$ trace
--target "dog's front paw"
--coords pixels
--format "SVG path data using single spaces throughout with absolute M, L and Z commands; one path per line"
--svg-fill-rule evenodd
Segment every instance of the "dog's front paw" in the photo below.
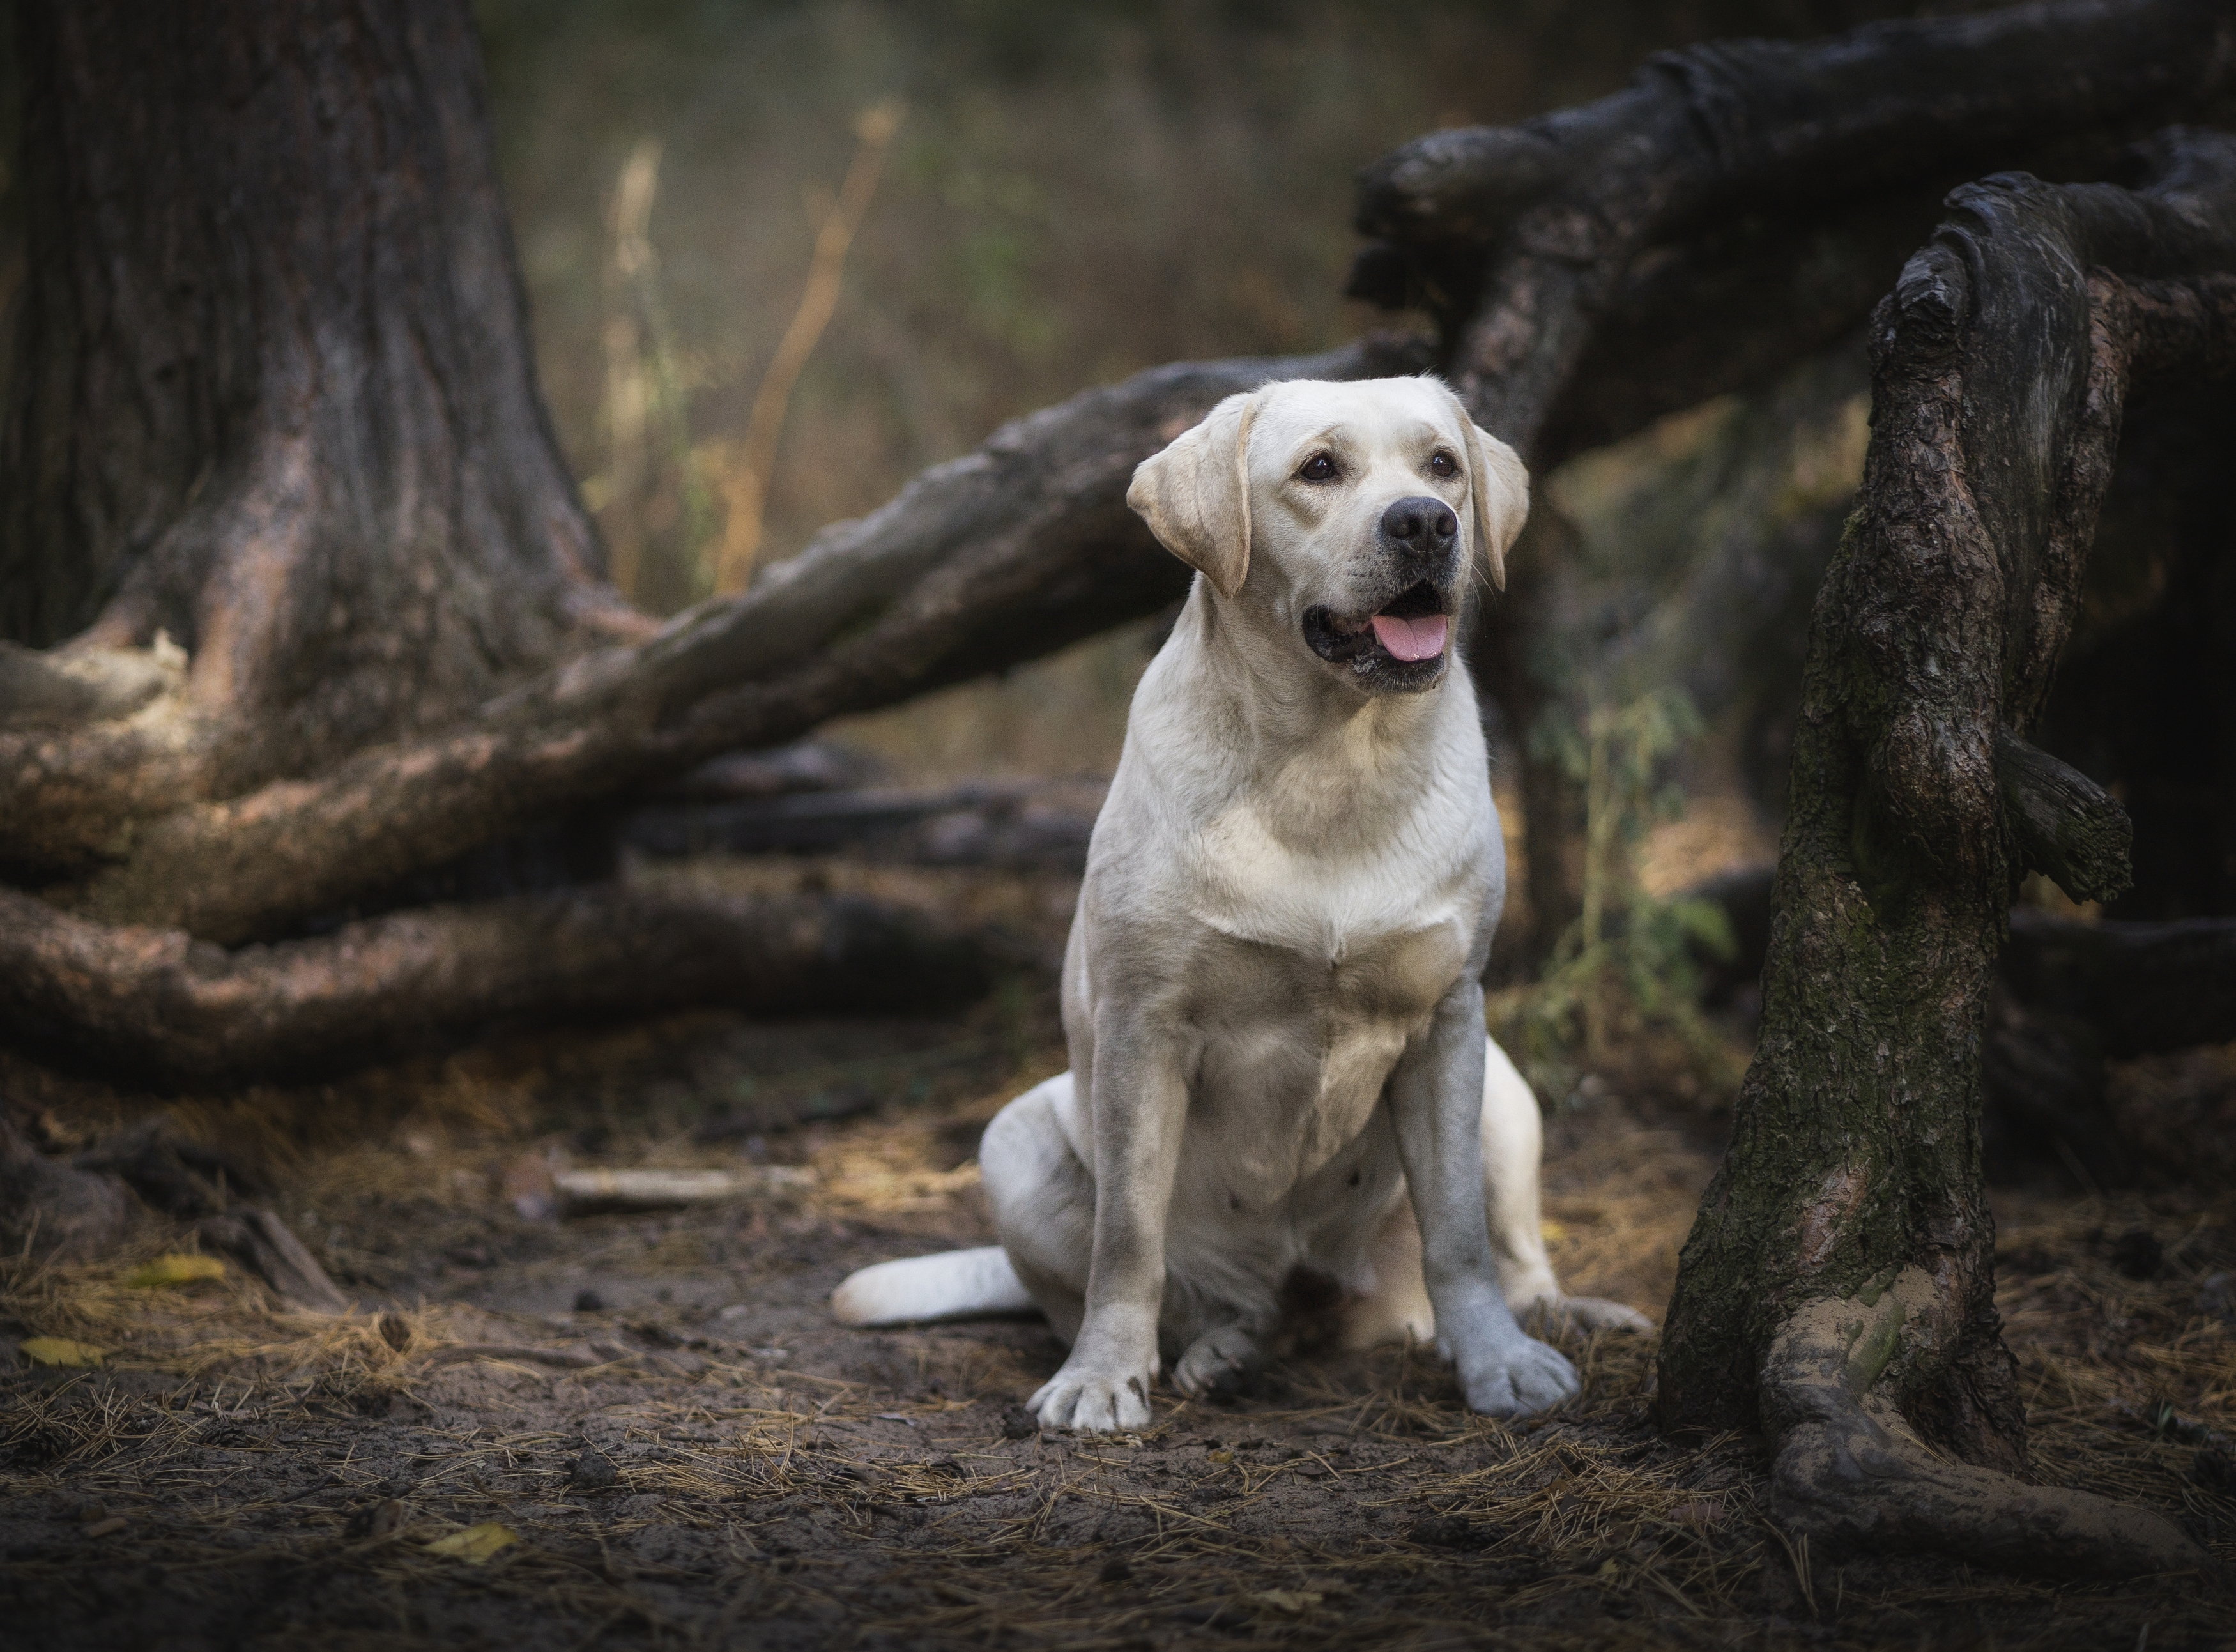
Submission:
M 1119 1376 L 1073 1369 L 1068 1364 L 1028 1402 L 1042 1428 L 1101 1432 L 1128 1432 L 1147 1427 L 1152 1419 L 1148 1399 L 1148 1374 L 1146 1371 Z
M 1469 1408 L 1481 1413 L 1501 1417 L 1517 1417 L 1548 1409 L 1575 1395 L 1581 1382 L 1571 1363 L 1553 1347 L 1524 1336 L 1501 1348 L 1498 1353 L 1462 1374 Z

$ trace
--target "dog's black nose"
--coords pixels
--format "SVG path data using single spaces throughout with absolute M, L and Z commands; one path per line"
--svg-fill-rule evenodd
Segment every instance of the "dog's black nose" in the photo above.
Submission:
M 1440 499 L 1417 496 L 1399 499 L 1388 507 L 1380 521 L 1381 534 L 1420 552 L 1443 552 L 1450 550 L 1456 542 L 1458 525 L 1454 511 Z

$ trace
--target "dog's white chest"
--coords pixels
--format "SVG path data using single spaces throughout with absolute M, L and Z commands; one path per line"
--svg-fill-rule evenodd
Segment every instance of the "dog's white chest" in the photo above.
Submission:
M 1305 955 L 1338 969 L 1358 952 L 1399 936 L 1457 925 L 1463 951 L 1481 908 L 1483 881 L 1449 839 L 1439 845 L 1433 832 L 1405 833 L 1365 853 L 1332 854 L 1300 850 L 1273 831 L 1252 805 L 1239 801 L 1203 824 L 1190 858 L 1192 916 L 1211 929 L 1234 938 Z

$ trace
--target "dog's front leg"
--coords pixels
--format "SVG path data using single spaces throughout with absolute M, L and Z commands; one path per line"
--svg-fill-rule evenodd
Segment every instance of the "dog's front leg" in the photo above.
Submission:
M 1513 1416 L 1543 1409 L 1573 1395 L 1580 1385 L 1571 1365 L 1555 1350 L 1522 1332 L 1502 1293 L 1487 1237 L 1481 1136 L 1485 1053 L 1483 997 L 1479 984 L 1465 977 L 1445 996 L 1425 1037 L 1402 1058 L 1389 1083 L 1389 1100 L 1400 1154 L 1422 1236 L 1424 1280 L 1433 1309 L 1439 1350 L 1455 1362 L 1470 1408 L 1493 1415 Z
M 1030 1401 L 1042 1426 L 1111 1432 L 1143 1428 L 1151 1421 L 1148 1392 L 1159 1367 L 1158 1324 L 1165 1278 L 1165 1235 L 1188 1104 L 1181 1052 L 1168 1037 L 1155 1037 L 1139 1018 L 1128 1024 L 1111 1017 L 1115 1024 L 1097 1026 L 1091 1089 L 1095 1188 L 1092 1249 L 1082 1325 L 1066 1363 Z

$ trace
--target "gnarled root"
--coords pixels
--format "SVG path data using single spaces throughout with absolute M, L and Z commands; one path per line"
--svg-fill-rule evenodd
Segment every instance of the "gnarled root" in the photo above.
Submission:
M 1786 1321 L 1763 1365 L 1759 1401 L 1766 1431 L 1777 1447 L 1770 1502 L 1772 1516 L 1792 1538 L 1806 1537 L 1819 1548 L 1934 1552 L 2010 1571 L 2106 1576 L 2213 1570 L 2207 1552 L 2162 1516 L 2081 1491 L 2035 1486 L 1939 1455 L 1917 1437 L 1876 1382 L 1899 1347 L 1906 1317 L 1930 1310 L 1934 1287 L 1924 1270 L 1907 1267 L 1887 1286 L 1867 1287 L 1857 1298 L 1812 1301 Z

